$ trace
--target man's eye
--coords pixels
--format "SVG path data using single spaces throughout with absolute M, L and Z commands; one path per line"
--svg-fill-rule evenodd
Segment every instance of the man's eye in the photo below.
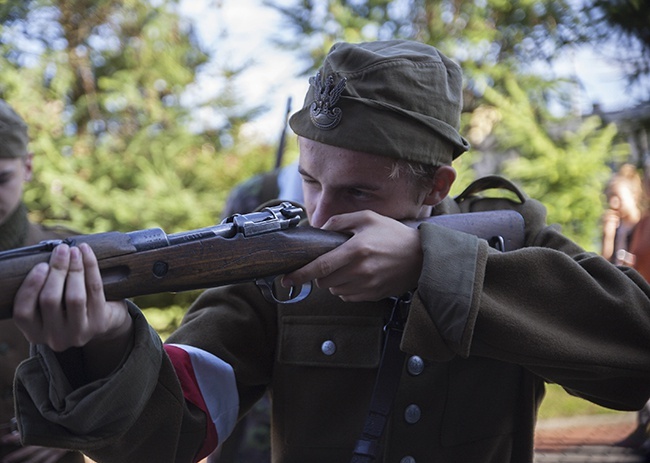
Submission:
M 309 178 L 304 178 L 302 179 L 303 183 L 310 186 L 314 186 L 318 185 L 318 182 L 316 180 Z
M 352 189 L 348 189 L 348 193 L 350 196 L 359 198 L 364 197 L 368 197 L 369 193 L 363 190 L 358 189 L 354 188 L 350 188 Z

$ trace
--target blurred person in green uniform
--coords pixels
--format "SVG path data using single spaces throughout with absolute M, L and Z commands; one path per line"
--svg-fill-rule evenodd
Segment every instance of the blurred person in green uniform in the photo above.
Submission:
M 31 245 L 44 240 L 62 238 L 74 234 L 69 230 L 58 228 L 50 228 L 30 222 L 27 209 L 22 200 L 24 184 L 32 179 L 32 170 L 33 154 L 28 151 L 28 128 L 23 120 L 6 101 L 0 99 L 0 251 Z M 59 462 L 63 463 L 84 462 L 83 456 L 79 453 L 39 446 L 21 446 L 14 419 L 13 382 L 15 370 L 19 363 L 29 357 L 29 343 L 11 320 L 1 320 L 0 328 L 0 455 L 14 462 L 47 463 Z

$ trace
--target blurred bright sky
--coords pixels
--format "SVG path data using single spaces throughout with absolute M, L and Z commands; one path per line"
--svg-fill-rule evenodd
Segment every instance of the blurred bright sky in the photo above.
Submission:
M 308 85 L 307 77 L 296 77 L 300 72 L 300 65 L 290 53 L 280 51 L 269 42 L 269 38 L 281 33 L 280 16 L 276 11 L 263 5 L 261 0 L 181 0 L 181 13 L 192 20 L 205 47 L 213 53 L 214 66 L 213 71 L 218 73 L 218 68 L 226 64 L 232 68 L 250 63 L 249 69 L 236 79 L 238 96 L 252 105 L 263 104 L 269 106 L 269 111 L 260 117 L 249 127 L 250 135 L 277 138 L 281 134 L 287 107 L 287 100 L 291 98 L 292 112 L 298 109 L 302 104 Z M 200 94 L 217 92 L 224 83 L 209 70 L 204 73 L 196 91 Z M 204 119 L 214 115 L 205 114 Z
M 250 69 L 237 80 L 237 90 L 243 100 L 253 103 L 263 103 L 269 106 L 269 111 L 249 126 L 250 136 L 278 137 L 282 128 L 288 97 L 292 98 L 292 112 L 301 106 L 307 86 L 307 78 L 297 76 L 301 69 L 290 53 L 280 51 L 270 43 L 269 38 L 283 33 L 279 13 L 262 4 L 262 0 L 181 0 L 181 13 L 194 22 L 201 41 L 213 53 L 216 67 L 225 63 L 231 66 L 243 65 L 250 62 Z M 634 106 L 638 103 L 625 87 L 625 79 L 620 69 L 591 50 L 568 52 L 566 58 L 555 64 L 554 71 L 557 76 L 577 76 L 582 83 L 582 89 L 576 89 L 575 104 L 583 114 L 591 113 L 593 103 L 598 103 L 604 111 L 614 111 Z M 196 90 L 198 95 L 218 91 L 220 83 L 208 70 L 203 77 Z M 204 119 L 208 120 L 214 114 L 203 114 Z M 616 50 L 609 50 L 610 56 L 616 56 Z

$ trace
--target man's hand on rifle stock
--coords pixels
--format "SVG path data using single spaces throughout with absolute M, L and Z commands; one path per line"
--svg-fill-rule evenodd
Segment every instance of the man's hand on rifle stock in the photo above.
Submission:
M 332 216 L 321 229 L 347 233 L 353 236 L 340 246 L 316 259 L 302 268 L 284 276 L 283 285 L 290 287 L 292 283 L 297 286 L 314 280 L 319 287 L 328 288 L 330 292 L 345 301 L 353 302 L 364 301 L 375 301 L 392 296 L 398 296 L 416 288 L 421 271 L 423 257 L 418 231 L 400 222 L 371 211 L 362 211 Z
M 56 352 L 61 352 L 71 347 L 84 347 L 87 354 L 97 354 L 101 357 L 84 356 L 93 360 L 86 363 L 87 374 L 90 379 L 108 374 L 117 364 L 130 344 L 132 323 L 124 301 L 106 302 L 97 260 L 90 246 L 82 242 L 77 248 L 64 244 L 57 246 L 52 253 L 49 264 L 43 263 L 36 265 L 26 277 L 15 297 L 13 317 L 16 324 L 31 343 L 47 345 Z

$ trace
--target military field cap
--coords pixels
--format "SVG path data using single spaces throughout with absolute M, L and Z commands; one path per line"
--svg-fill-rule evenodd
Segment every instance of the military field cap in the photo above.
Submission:
M 337 43 L 332 47 L 315 77 L 310 77 L 310 85 L 302 108 L 290 118 L 290 126 L 297 135 L 329 145 L 432 165 L 447 165 L 469 148 L 469 143 L 458 133 L 462 103 L 462 73 L 460 67 L 432 46 L 413 41 L 393 40 L 353 44 Z
M 17 158 L 27 156 L 27 151 L 28 137 L 27 126 L 25 122 L 4 100 L 0 99 L 0 158 Z

